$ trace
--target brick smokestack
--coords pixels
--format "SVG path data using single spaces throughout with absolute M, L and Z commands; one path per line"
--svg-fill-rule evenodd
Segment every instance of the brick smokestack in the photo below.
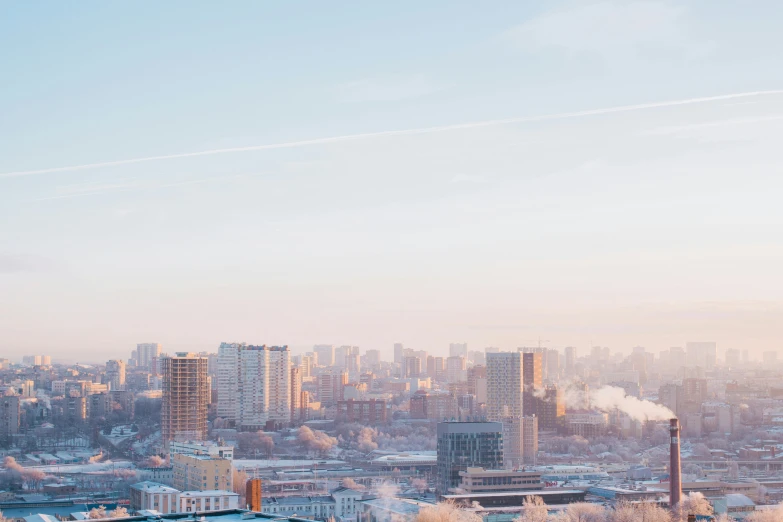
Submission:
M 682 495 L 681 476 L 680 433 L 679 423 L 677 417 L 670 420 L 670 507 L 673 508 L 681 501 Z

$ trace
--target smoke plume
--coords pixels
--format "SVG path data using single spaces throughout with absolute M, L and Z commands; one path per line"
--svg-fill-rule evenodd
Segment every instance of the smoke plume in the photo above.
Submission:
M 618 410 L 639 421 L 654 420 L 667 420 L 677 416 L 668 408 L 662 405 L 627 395 L 622 388 L 611 386 L 605 386 L 595 391 L 591 392 L 590 397 L 592 407 L 607 412 Z

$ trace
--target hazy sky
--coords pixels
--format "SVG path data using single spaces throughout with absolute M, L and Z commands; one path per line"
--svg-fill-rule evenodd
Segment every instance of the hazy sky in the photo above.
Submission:
M 622 351 L 639 344 L 655 351 L 691 340 L 714 340 L 724 348 L 778 349 L 783 332 L 783 91 L 781 1 L 724 1 L 486 2 L 281 2 L 246 2 L 7 2 L 0 14 L 0 357 L 42 352 L 68 360 L 100 360 L 129 354 L 137 342 L 161 342 L 167 350 L 214 350 L 220 341 L 286 344 L 298 348 L 324 342 L 390 350 L 395 340 L 417 349 L 445 352 L 450 341 L 511 349 L 541 337 L 554 346 L 598 344 Z M 159 157 L 215 150 L 222 153 L 163 158 Z

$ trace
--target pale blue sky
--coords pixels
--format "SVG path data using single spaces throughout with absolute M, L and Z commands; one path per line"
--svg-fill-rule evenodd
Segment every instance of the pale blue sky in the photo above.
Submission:
M 722 348 L 779 348 L 783 307 L 780 135 L 783 130 L 783 93 L 701 100 L 708 97 L 783 89 L 781 3 L 618 1 L 597 2 L 165 2 L 8 2 L 0 9 L 0 357 L 36 351 L 87 361 L 128 354 L 136 342 L 160 342 L 170 349 L 211 349 L 223 339 L 288 344 L 298 348 L 324 342 L 387 349 L 395 342 L 442 352 L 450 341 L 511 348 L 542 336 L 556 346 L 602 344 L 621 351 L 639 343 L 655 350 L 693 340 L 717 340 Z M 368 137 L 296 146 L 40 172 L 45 170 L 203 151 L 547 115 L 692 99 L 700 102 L 550 119 Z

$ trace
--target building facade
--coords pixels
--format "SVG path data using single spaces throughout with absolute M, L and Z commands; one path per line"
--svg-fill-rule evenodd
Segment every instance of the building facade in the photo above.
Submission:
M 436 491 L 439 496 L 448 494 L 450 489 L 457 488 L 461 482 L 460 471 L 466 471 L 470 467 L 481 467 L 487 469 L 499 469 L 503 467 L 503 447 L 502 424 L 498 422 L 442 422 L 437 425 L 437 472 Z
M 162 358 L 163 385 L 162 394 L 161 428 L 164 444 L 178 437 L 194 440 L 205 440 L 207 433 L 207 413 L 210 397 L 207 370 L 208 360 L 203 357 L 198 357 L 190 353 L 179 353 L 173 357 L 166 356 Z
M 251 431 L 264 429 L 269 422 L 287 424 L 291 421 L 291 374 L 290 355 L 287 346 L 257 346 L 234 343 L 222 343 L 219 348 L 218 357 L 218 415 L 227 420 L 229 425 L 241 430 Z

